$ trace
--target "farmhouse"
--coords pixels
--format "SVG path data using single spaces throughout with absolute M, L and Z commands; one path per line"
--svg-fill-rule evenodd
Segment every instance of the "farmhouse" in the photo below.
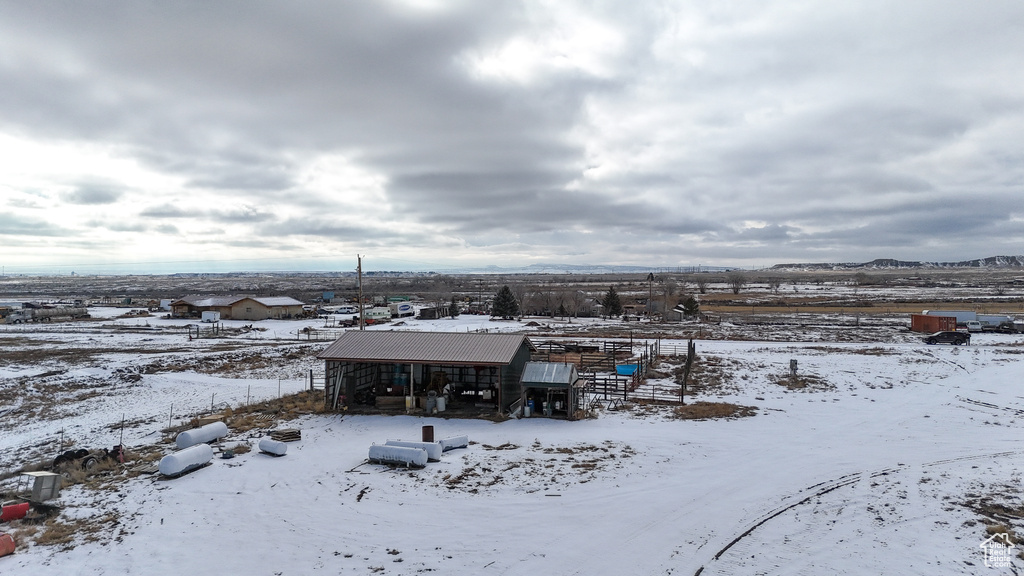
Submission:
M 303 302 L 289 297 L 220 296 L 207 296 L 189 295 L 170 303 L 172 317 L 179 318 L 199 317 L 204 311 L 212 311 L 219 312 L 222 319 L 246 320 L 282 319 L 303 315 Z
M 525 366 L 535 348 L 526 336 L 513 334 L 374 331 L 347 331 L 317 357 L 326 363 L 325 390 L 326 405 L 334 409 L 344 406 L 375 406 L 382 409 L 402 409 L 426 406 L 426 399 L 431 392 L 450 401 L 450 408 L 473 407 L 505 412 L 522 397 L 520 380 Z

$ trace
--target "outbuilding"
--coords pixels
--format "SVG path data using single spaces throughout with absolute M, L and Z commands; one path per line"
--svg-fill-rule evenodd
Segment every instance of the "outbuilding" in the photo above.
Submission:
M 571 363 L 530 362 L 525 365 L 521 378 L 521 394 L 523 413 L 527 414 L 527 407 L 531 416 L 560 417 L 575 420 L 584 405 L 584 397 L 585 381 L 578 373 L 575 365 Z
M 352 330 L 345 333 L 317 357 L 325 361 L 325 403 L 331 409 L 339 409 L 343 406 L 374 406 L 381 409 L 411 409 L 417 406 L 424 407 L 431 392 L 437 397 L 444 397 L 449 408 L 482 408 L 504 413 L 520 396 L 520 380 L 523 370 L 535 348 L 524 334 L 412 332 L 368 330 Z

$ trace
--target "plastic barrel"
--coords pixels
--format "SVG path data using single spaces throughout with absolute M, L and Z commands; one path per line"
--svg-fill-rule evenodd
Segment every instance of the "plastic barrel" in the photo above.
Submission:
M 13 538 L 10 534 L 4 533 L 0 535 L 0 557 L 2 557 L 11 554 L 15 551 L 16 545 Z

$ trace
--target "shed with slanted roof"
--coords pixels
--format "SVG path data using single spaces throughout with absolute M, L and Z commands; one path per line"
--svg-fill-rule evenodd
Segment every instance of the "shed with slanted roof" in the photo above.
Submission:
M 523 369 L 535 349 L 525 334 L 411 332 L 367 330 L 352 330 L 345 333 L 317 357 L 325 361 L 325 401 L 330 408 L 373 406 L 382 409 L 422 409 L 430 392 L 444 397 L 446 409 L 482 409 L 505 413 L 520 397 L 520 380 Z

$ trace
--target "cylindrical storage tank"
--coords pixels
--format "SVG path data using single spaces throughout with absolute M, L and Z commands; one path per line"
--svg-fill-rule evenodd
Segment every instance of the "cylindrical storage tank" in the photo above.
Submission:
M 286 454 L 287 450 L 287 445 L 286 443 L 268 438 L 262 438 L 258 445 L 260 451 L 276 456 L 282 456 Z
M 523 408 L 523 413 L 524 417 L 529 418 L 531 415 L 531 411 L 532 411 L 530 406 L 527 406 Z
M 428 459 L 427 452 L 421 449 L 398 446 L 378 445 L 372 445 L 369 449 L 369 454 L 368 459 L 372 462 L 390 464 L 401 464 L 408 466 L 424 467 L 427 463 Z
M 16 547 L 13 537 L 10 534 L 4 533 L 0 535 L 0 557 L 2 557 L 11 554 L 15 551 Z
M 427 451 L 428 460 L 433 461 L 439 461 L 443 452 L 443 448 L 439 442 L 421 442 L 405 441 L 389 440 L 385 442 L 385 446 L 397 446 L 421 449 Z
M 213 449 L 207 444 L 199 444 L 170 454 L 161 459 L 159 466 L 159 472 L 164 475 L 169 476 L 176 476 L 209 463 L 213 457 Z
M 438 412 L 444 412 L 446 408 L 446 402 L 444 396 L 438 396 L 436 400 L 436 407 Z
M 176 444 L 179 450 L 202 443 L 214 441 L 227 435 L 228 431 L 227 425 L 223 422 L 214 422 L 201 427 L 181 432 L 176 436 Z
M 468 446 L 468 436 L 456 436 L 443 439 L 439 441 L 443 451 L 447 451 L 458 448 L 464 448 Z

